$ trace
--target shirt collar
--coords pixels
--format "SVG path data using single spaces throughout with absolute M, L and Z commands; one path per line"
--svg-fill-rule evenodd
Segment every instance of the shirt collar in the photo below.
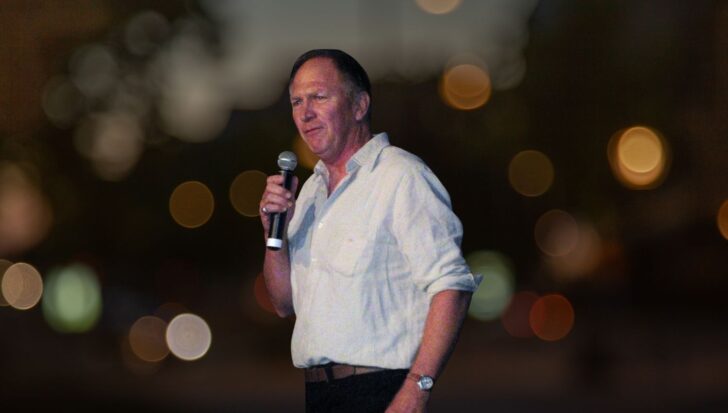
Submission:
M 383 132 L 374 136 L 351 157 L 346 165 L 347 174 L 363 166 L 368 166 L 370 171 L 372 169 L 377 158 L 383 149 L 390 145 L 388 135 Z M 314 172 L 318 175 L 325 177 L 328 177 L 328 172 L 325 166 L 320 159 L 314 167 Z

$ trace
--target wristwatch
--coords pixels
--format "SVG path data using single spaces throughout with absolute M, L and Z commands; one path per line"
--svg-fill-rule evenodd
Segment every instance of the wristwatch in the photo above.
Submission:
M 407 378 L 415 381 L 421 391 L 427 391 L 431 390 L 434 384 L 434 378 L 430 376 L 413 373 L 409 372 Z

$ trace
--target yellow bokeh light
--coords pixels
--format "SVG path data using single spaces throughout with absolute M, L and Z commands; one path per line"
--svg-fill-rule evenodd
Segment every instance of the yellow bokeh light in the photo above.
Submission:
M 530 325 L 535 335 L 541 339 L 547 341 L 556 341 L 561 339 L 568 335 L 573 327 L 575 317 L 573 307 L 567 298 L 559 294 L 551 294 L 540 297 L 532 306 L 529 316 Z
M 12 264 L 12 262 L 7 260 L 1 259 L 0 260 L 0 287 L 2 284 L 2 280 L 4 275 L 6 271 Z M 0 307 L 5 307 L 9 305 L 7 301 L 4 298 L 1 288 L 0 289 Z
M 613 173 L 622 184 L 631 189 L 650 189 L 659 185 L 665 177 L 670 162 L 670 152 L 667 143 L 658 132 L 653 129 L 642 126 L 634 126 L 619 132 L 610 139 L 608 147 L 608 157 Z
M 561 210 L 551 210 L 542 215 L 538 220 L 534 229 L 534 234 L 535 240 L 540 250 L 545 254 L 554 257 L 564 256 L 572 252 L 576 246 L 579 240 L 579 227 L 576 219 L 566 212 Z
M 134 354 L 140 359 L 149 362 L 157 362 L 163 360 L 169 353 L 165 338 L 167 323 L 158 317 L 152 316 L 143 316 L 136 321 L 130 329 L 128 338 L 130 347 Z
M 717 224 L 720 232 L 725 239 L 728 239 L 728 200 L 724 201 L 719 210 L 717 217 Z
M 196 228 L 205 224 L 211 218 L 214 208 L 214 197 L 208 187 L 199 181 L 188 181 L 177 186 L 170 197 L 169 206 L 170 213 L 173 219 L 181 226 L 188 228 Z
M 433 14 L 446 14 L 451 12 L 457 8 L 461 4 L 462 0 L 415 0 L 418 6 L 423 10 L 428 13 Z
M 196 360 L 204 356 L 209 349 L 211 342 L 211 332 L 207 323 L 199 316 L 189 313 L 185 313 L 177 316 L 171 321 L 167 327 L 166 334 L 166 341 L 169 349 L 175 356 L 183 360 L 189 361 Z
M 241 173 L 234 179 L 230 187 L 229 194 L 230 200 L 236 211 L 242 215 L 249 217 L 255 217 L 259 215 L 259 204 L 266 185 L 267 176 L 263 172 L 255 170 L 249 170 Z
M 312 171 L 314 167 L 319 160 L 319 158 L 310 150 L 308 146 L 298 133 L 293 142 L 293 149 L 298 159 L 298 165 L 299 165 Z
M 38 271 L 32 265 L 25 263 L 17 263 L 9 266 L 2 278 L 2 294 L 9 305 L 20 310 L 26 310 L 35 306 L 41 298 L 43 291 L 43 281 Z
M 519 153 L 510 161 L 508 172 L 508 177 L 513 189 L 524 196 L 535 197 L 542 195 L 550 188 L 553 183 L 554 177 L 554 170 L 551 160 L 544 154 L 535 150 L 527 150 Z
M 446 70 L 441 79 L 440 86 L 440 93 L 444 101 L 450 106 L 456 109 L 463 110 L 472 110 L 481 107 L 487 102 L 491 95 L 492 90 L 490 77 L 484 69 L 473 64 L 466 63 L 454 66 Z

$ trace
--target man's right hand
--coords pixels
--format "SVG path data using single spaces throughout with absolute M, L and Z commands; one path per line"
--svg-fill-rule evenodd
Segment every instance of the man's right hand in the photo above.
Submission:
M 277 175 L 272 175 L 267 178 L 267 184 L 262 196 L 260 203 L 260 216 L 264 231 L 264 236 L 267 240 L 270 226 L 270 214 L 274 213 L 287 212 L 286 221 L 286 225 L 290 221 L 294 213 L 295 207 L 295 195 L 298 184 L 298 178 L 294 175 L 291 183 L 292 187 L 290 191 L 283 188 L 283 176 L 279 174 Z

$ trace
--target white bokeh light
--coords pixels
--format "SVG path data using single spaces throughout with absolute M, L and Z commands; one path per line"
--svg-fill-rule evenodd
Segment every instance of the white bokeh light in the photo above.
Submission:
M 211 332 L 207 323 L 200 317 L 190 313 L 185 313 L 177 316 L 171 321 L 167 327 L 166 334 L 166 342 L 172 354 L 183 360 L 189 361 L 196 360 L 204 356 L 207 352 L 211 344 Z

